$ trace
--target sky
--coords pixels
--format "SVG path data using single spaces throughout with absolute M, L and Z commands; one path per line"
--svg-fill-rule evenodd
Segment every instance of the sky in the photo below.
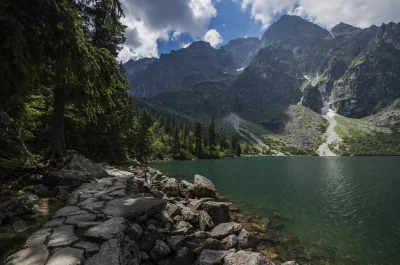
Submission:
M 195 41 L 203 40 L 209 42 L 213 47 L 218 48 L 233 39 L 240 37 L 261 37 L 264 31 L 284 14 L 297 15 L 328 29 L 341 22 L 364 28 L 374 25 L 391 22 L 400 22 L 400 0 L 121 0 L 125 15 L 122 21 L 127 27 L 125 34 L 126 40 L 119 55 L 118 59 L 125 62 L 131 59 L 135 60 L 147 57 L 158 57 L 163 53 L 168 53 L 172 50 L 177 50 L 186 47 Z

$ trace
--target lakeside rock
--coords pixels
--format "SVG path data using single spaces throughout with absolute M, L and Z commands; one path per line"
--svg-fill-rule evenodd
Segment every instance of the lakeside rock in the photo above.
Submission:
M 170 265 L 213 264 L 240 265 L 244 264 L 267 265 L 275 264 L 258 252 L 245 252 L 241 250 L 254 247 L 256 243 L 255 237 L 236 222 L 230 222 L 229 208 L 227 203 L 215 201 L 216 194 L 214 184 L 204 176 L 196 175 L 193 184 L 183 181 L 179 183 L 174 179 L 166 177 L 160 172 L 150 168 L 135 168 L 130 172 L 107 167 L 107 177 L 92 179 L 88 182 L 80 184 L 78 188 L 66 196 L 68 205 L 57 210 L 53 215 L 51 220 L 44 224 L 42 228 L 30 236 L 21 250 L 10 256 L 6 261 L 6 265 L 23 264 L 43 265 L 47 264 L 58 265 L 80 264 L 97 265 L 128 265 L 151 264 Z M 297 265 L 288 261 L 287 265 Z

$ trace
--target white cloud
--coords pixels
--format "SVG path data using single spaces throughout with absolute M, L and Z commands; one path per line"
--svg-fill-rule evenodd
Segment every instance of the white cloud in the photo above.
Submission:
M 188 42 L 190 43 L 182 43 L 180 46 L 180 48 L 186 48 L 192 44 L 193 43 Z
M 223 39 L 217 30 L 213 29 L 210 29 L 210 30 L 206 32 L 207 33 L 203 36 L 203 40 L 210 43 L 211 46 L 215 48 L 219 45 L 222 44 L 223 40 Z
M 157 39 L 166 41 L 178 39 L 181 33 L 187 33 L 194 39 L 198 39 L 206 33 L 211 19 L 217 15 L 217 11 L 210 0 L 176 0 L 172 1 L 156 0 L 121 0 L 126 17 L 122 19 L 123 24 L 127 25 L 126 36 L 126 41 L 117 59 L 125 62 L 130 59 L 139 59 L 145 57 L 158 57 Z M 173 34 L 167 34 L 173 32 Z
M 378 25 L 392 21 L 399 22 L 400 18 L 399 14 L 400 6 L 399 0 L 310 0 L 240 0 L 243 12 L 249 10 L 251 17 L 262 24 L 263 29 L 267 28 L 276 14 L 286 13 L 301 16 L 321 25 L 330 28 L 341 22 L 347 23 L 359 27 L 368 27 L 374 24 Z

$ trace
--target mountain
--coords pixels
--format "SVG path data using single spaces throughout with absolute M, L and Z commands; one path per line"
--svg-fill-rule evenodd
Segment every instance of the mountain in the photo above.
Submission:
M 279 128 L 294 128 L 300 134 L 290 133 L 290 139 L 303 138 L 308 134 L 299 131 L 312 129 L 296 125 L 292 122 L 305 122 L 297 115 L 305 115 L 301 108 L 286 106 L 293 105 L 302 105 L 317 114 L 325 114 L 330 107 L 334 112 L 349 118 L 378 117 L 370 120 L 375 122 L 370 128 L 381 125 L 398 126 L 391 115 L 398 112 L 389 108 L 396 99 L 400 98 L 400 23 L 389 23 L 362 29 L 341 22 L 329 31 L 300 17 L 284 15 L 267 29 L 261 38 L 238 38 L 217 49 L 202 41 L 192 43 L 189 47 L 161 55 L 159 59 L 152 58 L 126 62 L 125 66 L 127 75 L 131 83 L 131 94 L 149 106 L 207 123 L 211 115 L 230 124 L 235 131 L 245 137 L 236 121 L 251 121 L 253 128 L 263 128 L 267 131 L 253 130 L 261 135 L 274 133 L 270 124 L 279 124 Z M 289 139 L 289 129 L 276 131 L 279 135 L 284 137 L 283 141 L 296 148 L 314 150 L 317 142 L 322 141 L 324 132 L 321 126 L 308 136 L 312 138 L 299 144 Z M 314 116 L 312 126 L 324 123 L 316 117 Z M 274 112 L 273 119 L 266 122 L 265 117 L 271 115 L 265 112 Z M 240 118 L 232 120 L 232 113 Z M 384 121 L 388 116 L 392 121 Z

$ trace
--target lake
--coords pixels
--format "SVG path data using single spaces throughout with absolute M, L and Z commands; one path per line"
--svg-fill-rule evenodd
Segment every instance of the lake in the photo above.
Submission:
M 307 252 L 313 255 L 329 256 L 330 260 L 329 264 L 400 264 L 400 157 L 271 157 L 237 158 L 214 160 L 180 161 L 152 164 L 151 166 L 158 169 L 168 176 L 193 182 L 194 174 L 200 174 L 210 179 L 215 185 L 218 192 L 237 204 L 248 205 L 268 216 L 280 216 L 285 226 L 282 232 L 297 238 Z

